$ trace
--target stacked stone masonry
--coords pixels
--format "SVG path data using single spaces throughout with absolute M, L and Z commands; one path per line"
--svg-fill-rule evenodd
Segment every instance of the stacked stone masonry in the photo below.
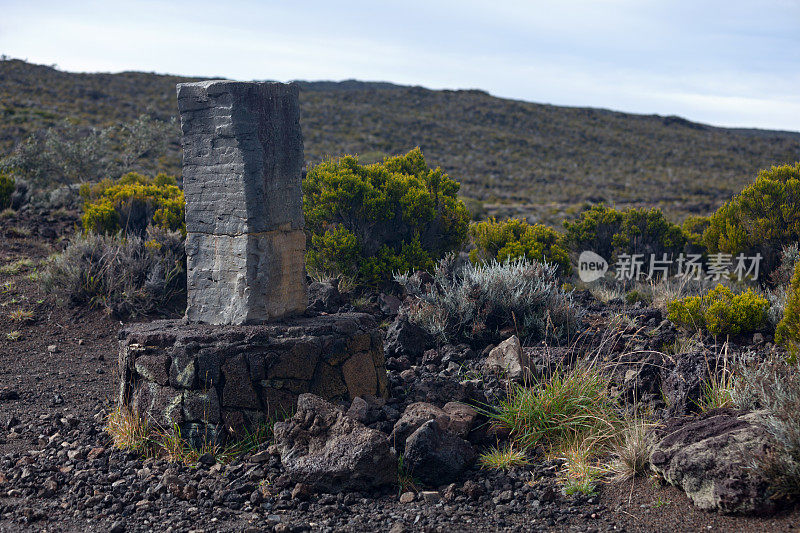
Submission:
M 213 324 L 255 324 L 303 312 L 308 304 L 304 261 L 305 243 L 301 185 L 303 142 L 299 121 L 298 88 L 296 84 L 213 81 L 178 84 L 177 93 L 182 132 L 184 189 L 186 198 L 187 318 L 193 322 Z
M 120 333 L 119 367 L 121 378 L 119 401 L 128 406 L 150 425 L 168 429 L 177 424 L 186 438 L 199 444 L 204 441 L 218 442 L 237 436 L 270 418 L 293 412 L 299 394 L 309 392 L 335 402 L 361 397 L 388 395 L 381 336 L 372 318 L 365 314 L 353 313 L 293 319 L 284 322 L 260 325 L 222 326 L 195 324 L 171 320 L 131 325 Z

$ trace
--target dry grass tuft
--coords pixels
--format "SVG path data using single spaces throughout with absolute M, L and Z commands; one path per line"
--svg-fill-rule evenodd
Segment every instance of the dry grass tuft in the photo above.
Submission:
M 510 468 L 528 465 L 530 463 L 524 451 L 515 447 L 514 443 L 510 442 L 502 446 L 494 446 L 489 449 L 480 455 L 478 462 L 481 467 L 489 469 L 509 470 Z

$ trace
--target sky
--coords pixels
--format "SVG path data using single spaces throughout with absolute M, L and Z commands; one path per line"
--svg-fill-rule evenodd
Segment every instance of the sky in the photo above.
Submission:
M 248 80 L 378 80 L 437 89 L 483 89 L 496 96 L 557 105 L 599 107 L 635 113 L 673 115 L 715 125 L 800 131 L 800 0 L 602 0 L 506 1 L 502 0 L 306 1 L 236 0 L 82 1 L 0 0 L 0 54 L 70 71 L 93 72 L 141 71 Z

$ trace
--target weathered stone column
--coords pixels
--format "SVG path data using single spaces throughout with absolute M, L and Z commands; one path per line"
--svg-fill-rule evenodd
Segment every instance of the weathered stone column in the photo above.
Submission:
M 186 315 L 189 321 L 212 324 L 252 324 L 303 312 L 308 304 L 304 261 L 305 243 L 301 183 L 303 144 L 299 121 L 298 88 L 296 84 L 213 81 L 178 84 L 177 93 L 183 139 L 183 178 L 186 201 L 188 298 Z

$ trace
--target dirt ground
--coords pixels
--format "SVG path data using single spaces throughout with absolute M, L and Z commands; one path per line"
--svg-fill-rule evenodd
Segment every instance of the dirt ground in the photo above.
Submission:
M 48 436 L 37 434 L 44 420 L 65 419 L 78 428 L 90 428 L 114 401 L 117 388 L 117 333 L 123 324 L 102 311 L 70 306 L 68 302 L 58 302 L 44 292 L 36 273 L 44 260 L 63 245 L 64 239 L 74 232 L 75 215 L 63 214 L 59 216 L 13 216 L 0 219 L 0 267 L 24 259 L 34 261 L 17 272 L 0 274 L 0 458 L 44 448 Z M 630 483 L 601 486 L 599 497 L 593 504 L 580 506 L 566 519 L 552 525 L 537 519 L 536 509 L 508 512 L 497 529 L 526 531 L 540 530 L 676 532 L 681 531 L 800 531 L 800 508 L 787 509 L 771 517 L 733 517 L 704 512 L 693 507 L 681 490 L 659 484 L 651 478 Z M 95 518 L 70 514 L 65 505 L 53 505 L 47 517 L 31 523 L 19 518 L 24 509 L 45 505 L 43 501 L 15 497 L 3 481 L 3 472 L 0 466 L 0 531 L 30 530 L 107 531 L 114 517 L 106 514 Z M 377 509 L 392 510 L 402 517 L 425 503 L 400 504 L 396 496 L 384 495 L 368 503 L 359 503 L 348 507 L 341 527 L 369 529 L 369 515 Z M 492 531 L 498 516 L 485 506 L 475 510 L 469 523 L 450 520 L 446 529 Z M 216 530 L 252 530 L 254 523 L 249 513 L 234 513 L 219 522 L 196 521 L 194 527 Z M 313 530 L 315 504 L 306 509 L 286 509 L 286 523 Z M 160 530 L 159 524 L 151 521 L 133 522 L 128 518 L 128 530 Z M 100 432 L 91 436 L 98 446 L 109 446 L 108 436 Z M 271 528 L 270 522 L 256 522 L 255 530 Z M 433 520 L 427 530 L 445 530 Z M 21 318 L 19 311 L 31 314 L 30 318 Z M 431 508 L 428 514 L 441 512 Z M 411 522 L 408 530 L 417 530 Z

